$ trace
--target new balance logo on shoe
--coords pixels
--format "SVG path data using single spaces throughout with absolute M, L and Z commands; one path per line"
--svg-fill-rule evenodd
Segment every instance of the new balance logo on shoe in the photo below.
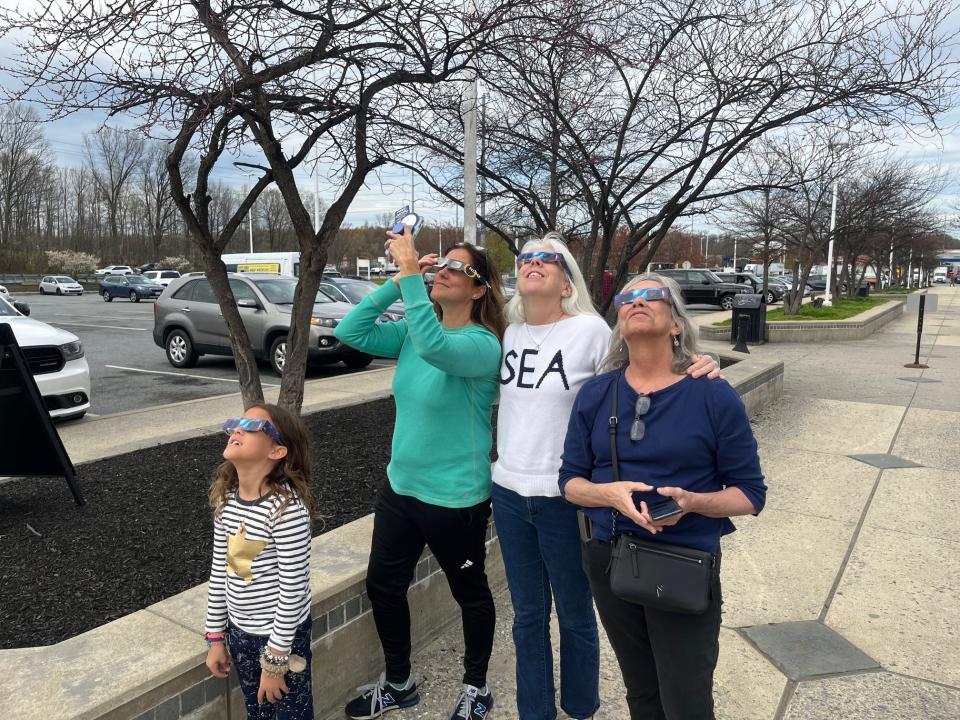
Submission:
M 467 569 L 473 566 L 473 562 L 472 561 L 468 559 L 460 567 L 461 570 L 466 569 Z

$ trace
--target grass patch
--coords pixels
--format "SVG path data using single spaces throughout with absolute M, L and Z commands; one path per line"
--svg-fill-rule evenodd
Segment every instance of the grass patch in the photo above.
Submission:
M 888 301 L 882 298 L 867 297 L 863 298 L 843 299 L 834 303 L 833 307 L 824 307 L 816 308 L 811 304 L 805 304 L 801 306 L 799 315 L 791 316 L 786 316 L 782 307 L 767 312 L 767 322 L 782 321 L 815 321 L 848 319 L 872 308 L 881 305 Z M 729 327 L 733 319 L 727 319 L 720 323 L 715 323 L 714 326 Z

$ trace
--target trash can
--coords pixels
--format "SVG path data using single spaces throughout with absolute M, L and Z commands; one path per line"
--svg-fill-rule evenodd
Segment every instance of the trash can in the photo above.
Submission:
M 762 294 L 738 294 L 733 299 L 731 337 L 731 342 L 737 342 L 738 339 L 748 343 L 759 343 L 766 342 L 767 335 L 766 330 L 766 307 L 762 301 Z

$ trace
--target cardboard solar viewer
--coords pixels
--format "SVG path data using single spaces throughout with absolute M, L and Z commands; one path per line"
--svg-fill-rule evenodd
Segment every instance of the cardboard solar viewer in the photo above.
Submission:
M 85 502 L 76 479 L 76 473 L 50 417 L 36 383 L 10 325 L 0 322 L 0 436 L 3 440 L 3 448 L 0 452 L 0 476 L 29 477 L 36 476 L 65 478 L 77 504 L 83 506 Z

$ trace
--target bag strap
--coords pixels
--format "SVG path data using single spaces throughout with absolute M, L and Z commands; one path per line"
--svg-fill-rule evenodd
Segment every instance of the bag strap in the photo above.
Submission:
M 620 383 L 620 373 L 617 373 L 613 385 L 613 392 L 611 406 L 611 415 L 608 421 L 611 455 L 613 475 L 613 481 L 618 483 L 620 479 L 617 450 L 617 437 L 618 419 L 617 415 L 618 399 Z M 615 508 L 611 508 L 611 520 L 612 518 L 611 531 L 612 539 L 616 539 L 616 523 L 618 512 Z

